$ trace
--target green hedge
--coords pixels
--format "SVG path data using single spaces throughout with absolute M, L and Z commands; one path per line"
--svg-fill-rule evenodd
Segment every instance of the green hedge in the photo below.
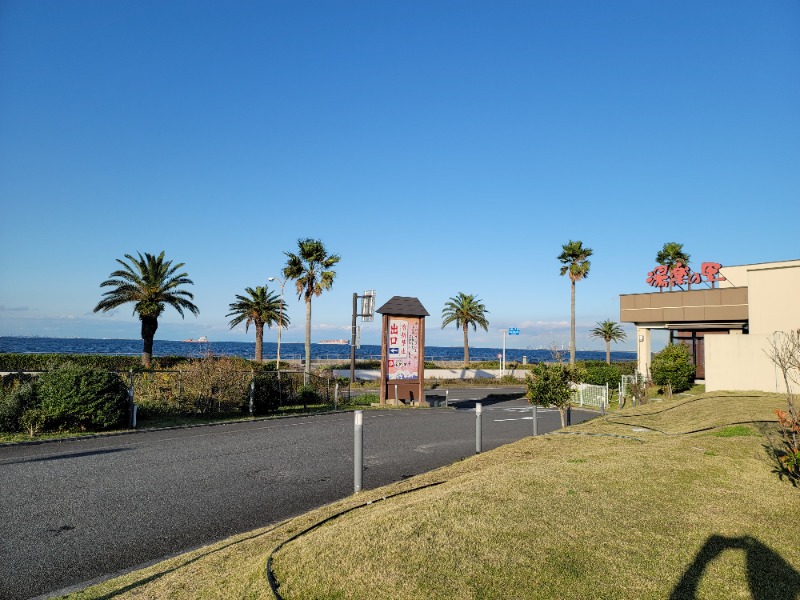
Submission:
M 43 414 L 45 427 L 51 430 L 66 431 L 85 430 L 92 431 L 109 429 L 125 425 L 127 420 L 128 396 L 127 388 L 119 376 L 114 373 L 73 364 L 66 364 L 40 375 L 36 381 L 36 388 L 40 409 Z
M 0 431 L 8 432 L 27 431 L 32 435 L 40 431 L 94 431 L 126 426 L 128 412 L 128 394 L 126 385 L 117 374 L 103 369 L 98 369 L 67 363 L 36 376 L 12 373 L 3 377 L 0 387 Z
M 96 354 L 22 354 L 0 353 L 0 371 L 6 372 L 25 371 L 47 371 L 67 363 L 90 368 L 111 371 L 143 371 L 141 356 L 100 355 Z M 152 370 L 167 369 L 176 369 L 185 364 L 198 359 L 181 356 L 153 357 Z M 267 363 L 260 366 L 244 358 L 236 357 L 219 357 L 240 363 L 242 368 L 260 370 L 275 370 L 275 362 Z

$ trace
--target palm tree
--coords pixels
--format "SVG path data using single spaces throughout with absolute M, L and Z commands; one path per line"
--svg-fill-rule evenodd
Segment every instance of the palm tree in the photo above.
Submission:
M 172 306 L 183 318 L 185 309 L 195 315 L 199 314 L 199 308 L 191 301 L 195 298 L 191 292 L 179 288 L 179 286 L 194 284 L 186 273 L 175 273 L 185 265 L 181 263 L 172 266 L 172 261 L 165 261 L 163 250 L 158 256 L 138 253 L 138 260 L 126 253 L 125 257 L 129 262 L 116 259 L 124 268 L 111 273 L 108 280 L 101 283 L 100 287 L 114 287 L 103 294 L 104 298 L 98 303 L 93 312 L 105 312 L 130 302 L 134 303 L 133 313 L 138 315 L 141 322 L 141 334 L 143 341 L 142 363 L 148 369 L 151 365 L 154 335 L 158 327 L 158 318 L 163 312 L 166 305 Z
M 328 254 L 321 240 L 307 239 L 298 239 L 298 253 L 283 252 L 288 258 L 287 263 L 283 271 L 284 276 L 290 279 L 296 280 L 296 290 L 298 294 L 298 299 L 304 299 L 306 306 L 305 351 L 305 365 L 306 383 L 310 374 L 311 342 L 311 304 L 313 296 L 320 296 L 323 291 L 331 289 L 336 273 L 332 268 L 340 261 L 340 255 Z
M 276 294 L 271 293 L 266 286 L 258 286 L 254 289 L 249 287 L 244 290 L 249 296 L 236 295 L 237 301 L 228 305 L 231 311 L 225 317 L 234 317 L 230 322 L 231 329 L 243 322 L 245 323 L 245 331 L 248 331 L 250 324 L 254 324 L 256 336 L 255 351 L 255 361 L 261 364 L 263 355 L 263 337 L 264 325 L 270 327 L 274 324 L 282 324 L 285 328 L 291 322 L 286 314 L 286 306 Z
M 587 259 L 594 253 L 591 249 L 583 247 L 582 241 L 570 241 L 562 246 L 562 252 L 557 258 L 563 265 L 560 270 L 560 275 L 568 274 L 571 282 L 571 320 L 570 324 L 571 328 L 570 341 L 570 365 L 574 367 L 575 361 L 575 289 L 576 282 L 588 277 L 591 262 Z
M 663 247 L 662 250 L 658 252 L 655 260 L 658 265 L 662 265 L 668 267 L 668 272 L 679 263 L 688 269 L 689 265 L 690 256 L 683 251 L 683 244 L 672 242 L 666 242 Z M 672 276 L 669 279 L 669 288 L 672 292 L 674 282 Z M 659 288 L 660 292 L 663 288 Z
M 606 346 L 606 363 L 610 365 L 610 342 L 619 342 L 627 339 L 627 335 L 623 329 L 615 322 L 609 319 L 597 323 L 598 327 L 592 329 L 589 335 L 591 337 L 605 340 Z
M 457 296 L 449 298 L 442 312 L 442 330 L 451 323 L 455 322 L 456 326 L 462 328 L 464 341 L 464 369 L 469 366 L 468 328 L 470 324 L 475 332 L 479 324 L 487 332 L 489 323 L 485 316 L 489 312 L 481 300 L 477 299 L 475 295 L 469 295 L 459 292 Z

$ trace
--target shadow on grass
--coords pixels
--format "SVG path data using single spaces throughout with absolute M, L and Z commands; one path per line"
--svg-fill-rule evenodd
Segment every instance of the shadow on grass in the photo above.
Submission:
M 151 575 L 135 581 L 125 586 L 100 596 L 92 597 L 96 600 L 108 600 L 157 580 L 209 556 L 231 547 L 267 534 L 274 530 L 274 527 L 268 530 L 259 532 L 223 545 L 197 555 L 174 566 L 155 573 Z M 85 594 L 85 589 L 77 593 L 77 598 Z
M 694 561 L 684 573 L 670 595 L 670 600 L 685 600 L 697 598 L 698 587 L 707 566 L 726 550 L 743 550 L 745 553 L 748 584 L 751 596 L 755 600 L 783 600 L 796 597 L 800 592 L 800 574 L 778 554 L 756 539 L 748 536 L 742 537 L 727 537 L 719 535 L 712 535 L 706 541 L 695 557 Z

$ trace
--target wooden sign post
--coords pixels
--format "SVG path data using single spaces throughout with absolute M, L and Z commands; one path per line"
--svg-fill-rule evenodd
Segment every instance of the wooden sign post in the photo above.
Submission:
M 382 315 L 381 374 L 380 404 L 407 404 L 421 406 L 428 406 L 424 393 L 424 349 L 425 317 L 429 315 L 417 298 L 395 296 L 375 311 Z

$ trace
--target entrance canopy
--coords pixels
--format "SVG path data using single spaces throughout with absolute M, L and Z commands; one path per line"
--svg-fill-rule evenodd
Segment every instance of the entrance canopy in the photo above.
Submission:
M 685 343 L 690 346 L 699 378 L 705 378 L 704 336 L 708 333 L 723 334 L 747 332 L 749 313 L 747 286 L 711 289 L 620 295 L 620 322 L 636 324 L 637 330 L 637 349 L 638 369 L 641 374 L 649 375 L 651 351 L 651 329 L 670 330 L 670 341 Z

